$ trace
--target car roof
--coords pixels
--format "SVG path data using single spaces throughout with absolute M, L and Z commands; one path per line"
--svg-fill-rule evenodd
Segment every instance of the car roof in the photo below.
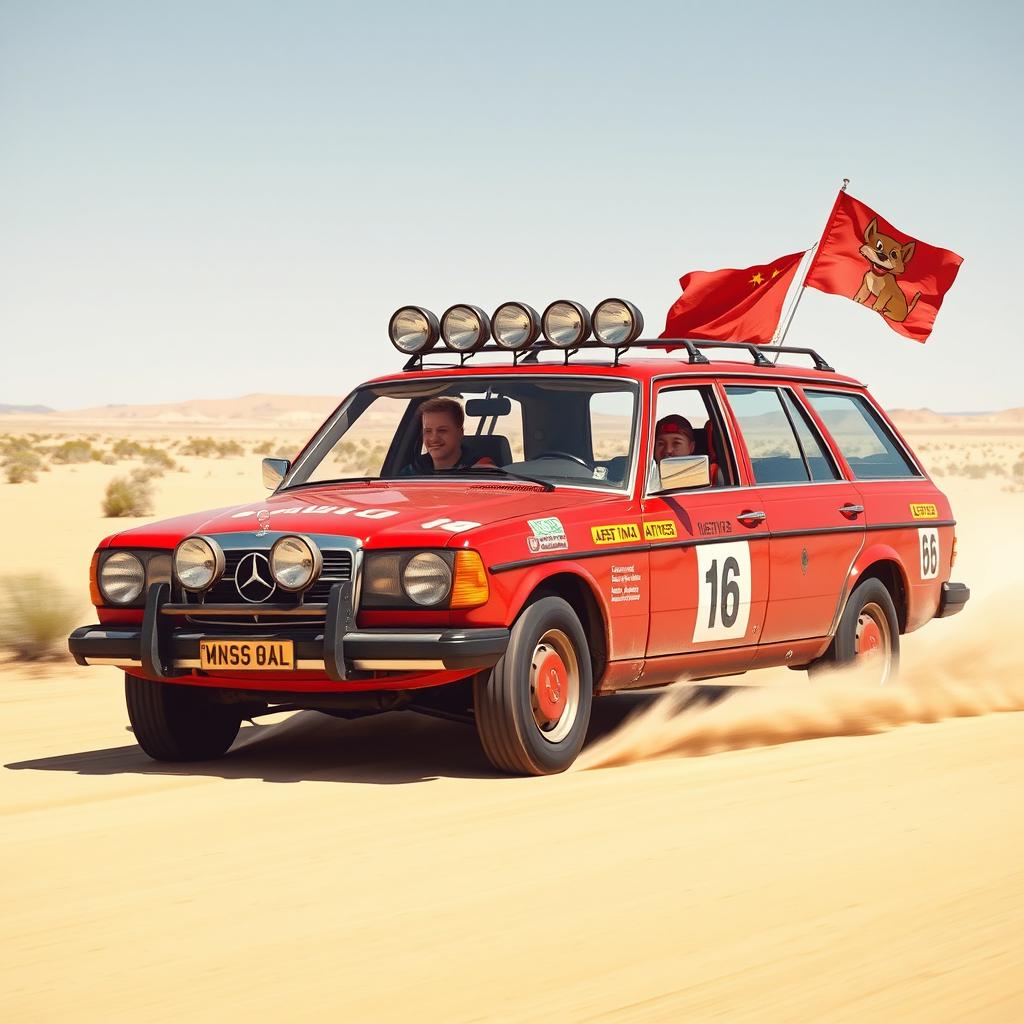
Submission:
M 856 379 L 834 372 L 786 363 L 772 366 L 759 366 L 751 362 L 735 360 L 711 360 L 706 363 L 691 363 L 688 359 L 639 357 L 627 355 L 614 364 L 606 360 L 574 358 L 570 361 L 524 362 L 514 365 L 509 361 L 478 362 L 473 360 L 461 366 L 457 363 L 439 364 L 427 362 L 424 366 L 381 376 L 366 383 L 371 384 L 437 377 L 516 376 L 546 375 L 625 377 L 642 383 L 667 376 L 722 377 L 744 376 L 779 382 L 793 381 L 824 385 L 838 385 L 863 389 L 865 385 Z M 443 358 L 447 353 L 436 353 Z

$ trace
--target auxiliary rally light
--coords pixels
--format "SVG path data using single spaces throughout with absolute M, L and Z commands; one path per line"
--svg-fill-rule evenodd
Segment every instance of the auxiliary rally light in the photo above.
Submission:
M 397 350 L 406 355 L 417 355 L 427 352 L 435 346 L 440 334 L 437 317 L 431 311 L 415 306 L 405 306 L 398 309 L 392 316 L 389 323 L 389 335 L 392 343 Z
M 485 312 L 479 307 L 467 304 L 458 304 L 449 308 L 443 315 L 441 321 L 441 333 L 446 346 L 452 351 L 461 352 L 472 352 L 486 344 L 490 337 L 490 322 Z
M 608 298 L 599 303 L 594 309 L 593 318 L 593 332 L 598 341 L 609 347 L 623 347 L 631 344 L 642 334 L 644 323 L 643 316 L 633 304 L 625 300 L 616 298 Z
M 550 345 L 559 349 L 567 349 L 577 347 L 590 335 L 592 325 L 590 312 L 579 303 L 572 300 L 555 300 L 545 310 L 542 317 L 542 327 L 544 336 Z

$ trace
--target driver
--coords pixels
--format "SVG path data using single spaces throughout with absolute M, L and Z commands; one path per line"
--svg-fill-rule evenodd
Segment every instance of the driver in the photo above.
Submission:
M 400 471 L 402 476 L 421 475 L 464 470 L 476 467 L 492 467 L 496 464 L 488 457 L 476 457 L 463 446 L 464 432 L 464 412 L 460 403 L 453 398 L 441 398 L 428 399 L 420 407 L 422 442 L 426 450 Z

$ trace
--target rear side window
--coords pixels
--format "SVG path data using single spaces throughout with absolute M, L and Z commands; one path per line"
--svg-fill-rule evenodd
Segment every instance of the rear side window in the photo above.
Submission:
M 804 483 L 810 481 L 810 475 L 788 415 L 778 389 L 728 386 L 726 392 L 744 438 L 753 469 L 755 481 L 760 484 Z
M 919 476 L 919 472 L 900 449 L 888 428 L 866 401 L 859 395 L 806 390 L 805 395 L 824 423 L 839 449 L 849 464 L 856 479 L 864 480 L 909 478 Z
M 840 475 L 832 459 L 809 420 L 806 412 L 797 402 L 789 391 L 782 391 L 783 401 L 789 413 L 813 481 L 827 481 L 840 479 Z

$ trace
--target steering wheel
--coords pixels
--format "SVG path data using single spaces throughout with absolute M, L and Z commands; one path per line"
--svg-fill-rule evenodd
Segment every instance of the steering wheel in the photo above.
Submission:
M 584 459 L 574 454 L 556 450 L 550 450 L 531 457 L 530 461 L 536 461 L 544 459 L 557 458 L 566 459 L 577 463 L 589 471 L 593 469 Z

